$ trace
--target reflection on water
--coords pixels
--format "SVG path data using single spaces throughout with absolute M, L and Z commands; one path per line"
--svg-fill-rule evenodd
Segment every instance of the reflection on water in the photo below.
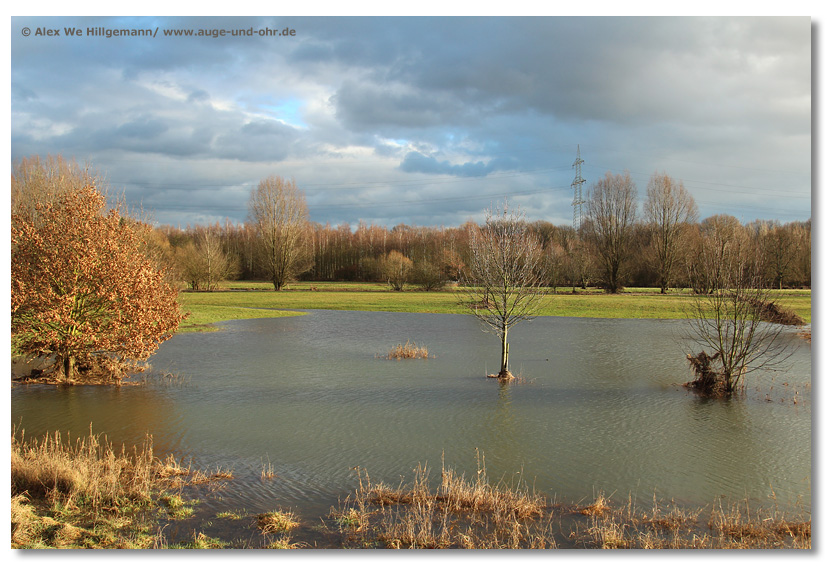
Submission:
M 444 451 L 445 463 L 471 475 L 476 469 L 475 448 L 483 453 L 490 478 L 511 480 L 517 473 L 538 490 L 566 501 L 589 499 L 597 492 L 673 498 L 680 503 L 704 505 L 721 495 L 760 502 L 775 494 L 781 503 L 810 502 L 811 445 L 810 346 L 790 332 L 785 338 L 799 347 L 786 374 L 751 377 L 745 396 L 733 401 L 702 400 L 679 387 L 691 377 L 682 350 L 675 340 L 685 331 L 681 322 L 554 318 L 540 318 L 512 330 L 511 362 L 526 382 L 504 387 L 484 375 L 498 367 L 499 345 L 470 316 L 312 311 L 307 316 L 230 322 L 221 333 L 179 335 L 163 345 L 151 362 L 155 371 L 176 371 L 189 379 L 183 384 L 120 388 L 31 386 L 12 389 L 12 421 L 33 435 L 56 429 L 83 436 L 91 427 L 119 443 L 135 444 L 151 433 L 157 450 L 193 459 L 194 466 L 232 468 L 237 478 L 221 506 L 260 510 L 278 505 L 322 513 L 354 487 L 353 466 L 365 467 L 373 479 L 395 484 L 422 461 L 438 469 Z M 393 362 L 376 356 L 407 339 L 427 347 L 435 359 Z M 278 476 L 270 482 L 259 479 L 263 464 L 271 463 Z

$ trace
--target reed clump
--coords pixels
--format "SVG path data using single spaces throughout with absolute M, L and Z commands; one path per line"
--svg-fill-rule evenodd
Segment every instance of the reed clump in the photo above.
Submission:
M 372 481 L 366 471 L 357 467 L 358 489 L 336 508 L 331 509 L 330 518 L 335 522 L 343 547 L 381 548 L 552 548 L 565 547 L 595 549 L 811 549 L 811 515 L 805 511 L 791 517 L 777 508 L 773 511 L 750 509 L 747 501 L 726 507 L 719 502 L 705 508 L 691 509 L 653 499 L 651 508 L 639 508 L 631 495 L 625 503 L 615 504 L 601 491 L 588 506 L 549 504 L 546 498 L 519 482 L 512 487 L 501 483 L 493 485 L 488 480 L 483 459 L 479 459 L 476 475 L 469 478 L 443 465 L 438 483 L 430 478 L 427 466 L 417 465 L 412 482 L 394 486 Z
M 142 444 L 131 449 L 117 449 L 102 436 L 90 434 L 74 441 L 67 440 L 58 432 L 33 440 L 25 440 L 24 432 L 14 429 L 11 444 L 12 548 L 148 548 L 158 546 L 158 518 L 165 510 L 179 517 L 190 513 L 174 490 L 182 487 L 193 472 L 170 457 L 162 460 L 154 454 L 151 437 L 147 436 Z
M 259 514 L 257 517 L 257 524 L 259 529 L 264 533 L 272 534 L 273 533 L 286 533 L 296 528 L 299 524 L 294 513 L 289 511 L 275 510 L 270 512 Z
M 636 508 L 631 497 L 625 506 L 604 509 L 600 514 L 591 516 L 585 525 L 578 524 L 574 533 L 578 547 L 609 549 L 811 549 L 811 521 L 808 515 L 789 520 L 782 511 L 761 509 L 751 510 L 747 501 L 725 506 L 719 500 L 710 507 L 692 510 L 685 509 L 672 504 L 665 508 L 655 499 L 651 511 L 641 511 Z
M 284 511 L 279 509 L 256 515 L 258 528 L 267 540 L 264 547 L 268 549 L 296 549 L 304 547 L 307 544 L 292 542 L 292 531 L 300 526 L 297 516 L 291 511 Z
M 419 346 L 409 340 L 403 345 L 401 343 L 391 348 L 386 356 L 387 359 L 394 359 L 398 360 L 409 359 L 426 359 L 430 358 L 428 348 L 425 346 Z
M 415 470 L 413 482 L 393 488 L 383 483 L 372 483 L 366 470 L 358 469 L 359 489 L 337 509 L 332 509 L 330 516 L 337 524 L 348 546 L 401 548 L 556 548 L 551 529 L 551 514 L 544 497 L 524 487 L 511 488 L 502 484 L 492 485 L 488 480 L 483 462 L 478 468 L 476 476 L 470 480 L 443 465 L 440 482 L 436 490 L 432 491 L 428 466 L 419 465 Z

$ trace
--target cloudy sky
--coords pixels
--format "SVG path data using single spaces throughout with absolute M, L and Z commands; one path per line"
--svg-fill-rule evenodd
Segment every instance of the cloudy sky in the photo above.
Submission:
M 57 153 L 93 165 L 133 204 L 141 204 L 160 223 L 179 225 L 245 220 L 250 189 L 270 174 L 294 179 L 305 192 L 313 222 L 454 226 L 480 217 L 484 209 L 506 197 L 523 208 L 529 218 L 571 225 L 573 165 L 579 144 L 585 188 L 608 172 L 631 172 L 642 204 L 650 176 L 658 170 L 682 180 L 697 202 L 702 217 L 725 212 L 747 222 L 757 219 L 806 220 L 811 216 L 811 22 L 809 18 L 503 18 L 298 18 L 168 18 L 12 17 L 11 22 L 11 159 Z M 89 30 L 153 30 L 155 37 L 90 37 Z M 225 30 L 225 37 L 170 37 L 174 30 Z M 295 30 L 289 36 L 231 36 L 233 30 L 257 32 Z M 37 28 L 60 30 L 60 37 L 37 35 Z M 67 37 L 66 28 L 78 28 L 84 35 Z

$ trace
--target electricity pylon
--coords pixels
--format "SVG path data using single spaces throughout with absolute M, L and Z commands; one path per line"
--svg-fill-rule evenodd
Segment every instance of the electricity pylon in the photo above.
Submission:
M 580 225 L 582 218 L 582 205 L 585 203 L 582 196 L 582 184 L 586 181 L 581 174 L 581 165 L 585 161 L 581 159 L 580 152 L 580 148 L 578 143 L 577 152 L 577 157 L 573 165 L 576 172 L 575 178 L 571 185 L 574 189 L 574 198 L 572 202 L 573 210 L 573 227 L 576 232 L 579 232 Z

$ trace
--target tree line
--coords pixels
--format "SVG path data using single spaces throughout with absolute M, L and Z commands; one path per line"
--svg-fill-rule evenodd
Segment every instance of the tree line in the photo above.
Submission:
M 740 243 L 748 250 L 769 285 L 775 288 L 810 287 L 811 222 L 758 220 L 744 224 L 731 215 L 719 214 L 699 220 L 694 200 L 681 182 L 659 172 L 650 178 L 642 205 L 638 204 L 638 191 L 629 174 L 609 174 L 591 186 L 584 221 L 578 229 L 541 220 L 521 222 L 542 248 L 539 279 L 544 287 L 579 289 L 596 285 L 614 294 L 626 287 L 656 287 L 664 293 L 671 288 L 691 288 L 697 292 L 708 292 L 713 279 L 701 265 L 727 244 Z M 412 287 L 432 291 L 459 280 L 463 271 L 471 265 L 471 242 L 480 225 L 469 220 L 458 227 L 382 226 L 360 220 L 355 228 L 348 224 L 333 225 L 310 222 L 305 200 L 295 181 L 271 176 L 250 193 L 249 216 L 245 222 L 179 227 L 164 225 L 153 228 L 154 245 L 171 272 L 191 289 L 211 290 L 224 280 L 267 280 L 279 291 L 291 280 L 384 282 L 397 291 Z

